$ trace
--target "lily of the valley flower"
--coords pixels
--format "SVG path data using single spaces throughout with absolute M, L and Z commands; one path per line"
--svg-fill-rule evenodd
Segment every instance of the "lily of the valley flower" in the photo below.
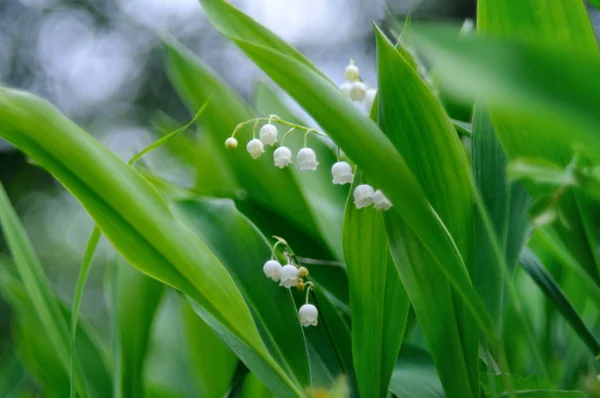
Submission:
M 251 156 L 255 159 L 259 158 L 264 152 L 264 146 L 262 142 L 258 139 L 255 138 L 248 142 L 247 146 L 247 150 Z
M 294 266 L 290 264 L 284 266 L 281 270 L 279 274 L 280 278 L 280 286 L 284 286 L 286 288 L 290 288 L 297 285 L 298 281 L 299 273 L 298 269 Z
M 270 260 L 265 263 L 263 267 L 263 271 L 265 274 L 267 278 L 271 278 L 273 281 L 278 282 L 280 279 L 280 274 L 283 267 L 282 266 L 278 261 L 272 260 Z
M 349 82 L 345 82 L 341 84 L 340 84 L 339 88 L 346 97 L 350 97 L 350 90 L 352 85 L 353 84 Z
M 228 149 L 233 149 L 237 148 L 238 144 L 238 140 L 233 137 L 230 137 L 226 139 L 225 143 L 225 147 Z
M 317 169 L 318 163 L 316 159 L 316 153 L 310 148 L 305 147 L 300 150 L 297 155 L 297 160 L 301 171 L 302 170 L 311 170 L 313 171 Z
M 374 195 L 374 189 L 369 185 L 365 184 L 361 184 L 356 187 L 354 191 L 354 203 L 358 209 L 363 208 L 369 206 L 373 203 Z
M 372 88 L 369 88 L 366 93 L 366 97 L 365 101 L 367 110 L 369 110 L 370 111 L 373 106 L 377 94 L 377 90 Z
M 333 183 L 343 185 L 343 184 L 352 183 L 353 179 L 352 167 L 346 162 L 341 161 L 335 163 L 332 168 Z
M 260 135 L 260 141 L 265 145 L 274 145 L 274 144 L 277 140 L 277 127 L 272 124 L 268 123 L 270 124 L 265 124 L 260 130 L 259 137 Z
M 292 163 L 292 153 L 290 149 L 286 147 L 283 146 L 276 149 L 273 154 L 274 162 L 275 166 L 280 167 L 278 168 L 283 168 L 287 166 Z
M 318 322 L 318 310 L 314 305 L 310 304 L 304 304 L 299 310 L 299 316 L 302 326 L 307 327 L 310 325 L 317 326 Z
M 346 66 L 344 73 L 346 80 L 350 82 L 357 81 L 360 79 L 360 72 L 358 67 L 351 61 L 351 63 L 350 64 Z
M 349 95 L 350 93 L 350 98 L 354 101 L 361 101 L 365 99 L 367 89 L 365 84 L 360 81 L 356 81 L 351 84 Z
M 375 209 L 380 210 L 385 210 L 387 211 L 392 205 L 392 204 L 383 193 L 381 190 L 377 190 L 374 194 L 373 196 L 373 200 Z

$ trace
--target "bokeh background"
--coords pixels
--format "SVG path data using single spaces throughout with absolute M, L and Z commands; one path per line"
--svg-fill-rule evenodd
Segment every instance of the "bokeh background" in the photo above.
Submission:
M 166 115 L 184 125 L 191 117 L 170 86 L 164 70 L 159 32 L 169 32 L 193 50 L 246 98 L 250 98 L 256 81 L 266 79 L 238 50 L 211 27 L 196 0 L 0 0 L 0 84 L 33 92 L 49 100 L 63 112 L 122 158 L 126 160 L 160 136 L 152 124 L 161 115 Z M 274 31 L 305 54 L 332 79 L 341 83 L 343 70 L 351 57 L 356 61 L 365 80 L 375 85 L 375 51 L 371 21 L 383 21 L 392 14 L 402 18 L 409 13 L 416 19 L 442 19 L 460 22 L 475 15 L 475 0 L 364 0 L 231 0 L 235 5 Z M 30 163 L 26 157 L 0 140 L 0 180 L 6 189 L 52 282 L 65 297 L 72 297 L 80 261 L 93 224 L 81 206 L 47 173 Z M 105 260 L 110 250 L 105 243 L 95 259 L 83 303 L 83 311 L 102 333 L 108 333 L 102 285 Z M 191 182 L 193 177 L 167 150 L 159 150 L 145 158 L 146 164 L 153 172 L 169 180 L 185 185 Z M 11 312 L 0 297 L 0 366 L 8 353 Z M 596 32 L 600 30 L 600 15 L 590 9 Z M 5 247 L 0 236 L 0 252 L 6 252 Z

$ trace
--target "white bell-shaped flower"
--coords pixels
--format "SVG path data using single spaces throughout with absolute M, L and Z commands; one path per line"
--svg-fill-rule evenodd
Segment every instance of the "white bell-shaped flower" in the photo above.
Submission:
M 370 111 L 373 106 L 377 94 L 377 90 L 373 88 L 369 88 L 366 93 L 365 99 L 366 109 Z
M 351 62 L 350 64 L 346 66 L 344 73 L 344 75 L 347 81 L 351 82 L 358 81 L 360 78 L 360 73 L 359 69 L 355 64 Z
M 301 171 L 302 170 L 311 170 L 313 171 L 317 169 L 318 163 L 316 159 L 316 153 L 310 148 L 305 147 L 300 150 L 297 155 L 297 160 Z
M 264 152 L 264 146 L 262 142 L 258 139 L 255 138 L 248 142 L 247 146 L 247 150 L 251 156 L 255 159 L 259 158 Z
M 341 84 L 340 84 L 339 88 L 345 96 L 349 98 L 350 96 L 350 90 L 352 85 L 353 84 L 349 82 L 345 82 Z
M 311 325 L 316 327 L 318 323 L 318 310 L 314 305 L 310 304 L 305 304 L 299 308 L 299 316 L 302 326 L 307 327 Z
M 298 281 L 299 273 L 298 269 L 294 266 L 290 264 L 283 266 L 279 274 L 280 278 L 280 286 L 284 286 L 286 288 L 290 288 L 297 285 Z
M 233 149 L 237 148 L 238 144 L 238 140 L 233 137 L 230 137 L 226 139 L 225 143 L 225 147 L 228 149 Z
M 365 184 L 361 184 L 356 187 L 354 191 L 354 203 L 358 209 L 363 208 L 369 206 L 373 203 L 374 193 L 374 189 L 369 185 Z
M 343 185 L 343 184 L 352 183 L 353 179 L 352 167 L 347 162 L 341 161 L 334 164 L 331 169 L 333 178 L 333 183 Z
M 274 260 L 270 260 L 265 263 L 263 267 L 263 271 L 265 274 L 267 278 L 271 278 L 273 281 L 278 282 L 280 279 L 280 273 L 283 267 L 282 266 L 278 261 Z
M 272 146 L 277 141 L 277 137 L 278 131 L 276 126 L 272 124 L 265 124 L 265 125 L 261 127 L 259 134 L 260 138 L 260 141 L 265 145 L 270 145 Z
M 274 162 L 275 166 L 280 167 L 278 168 L 283 168 L 287 166 L 292 163 L 292 153 L 290 149 L 283 146 L 276 149 L 273 154 Z
M 380 210 L 387 210 L 393 205 L 383 193 L 381 190 L 377 190 L 374 194 L 373 196 L 373 200 L 375 209 Z
M 354 101 L 363 101 L 365 98 L 367 89 L 365 84 L 360 81 L 356 81 L 351 84 L 350 91 L 350 98 Z

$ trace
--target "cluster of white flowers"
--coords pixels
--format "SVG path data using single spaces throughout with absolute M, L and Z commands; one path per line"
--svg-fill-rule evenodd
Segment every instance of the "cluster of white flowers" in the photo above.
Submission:
M 253 121 L 259 122 L 264 120 L 268 122 L 260 128 L 259 134 L 259 138 L 254 138 L 249 141 L 246 147 L 249 154 L 256 160 L 264 154 L 266 145 L 274 146 L 278 139 L 278 128 L 272 123 L 279 123 L 291 127 L 281 140 L 281 145 L 273 151 L 273 161 L 275 166 L 282 169 L 293 163 L 293 153 L 291 149 L 283 145 L 286 136 L 296 130 L 303 130 L 305 135 L 305 146 L 299 150 L 296 156 L 296 161 L 300 170 L 316 171 L 319 164 L 316 153 L 313 149 L 306 146 L 306 135 L 311 133 L 324 136 L 324 134 L 316 130 L 295 124 L 282 120 L 276 115 L 272 115 L 268 118 L 259 118 L 250 120 L 242 123 L 237 127 L 232 136 L 226 139 L 225 144 L 226 148 L 231 149 L 236 149 L 238 145 L 238 141 L 234 136 L 237 131 L 245 125 Z M 351 165 L 344 161 L 339 161 L 333 165 L 331 170 L 334 184 L 345 184 L 352 183 L 353 179 L 353 171 Z
M 367 184 L 361 184 L 356 187 L 354 191 L 354 202 L 358 210 L 359 209 L 373 205 L 376 210 L 387 210 L 392 207 L 392 204 L 383 193 L 381 190 L 375 191 L 373 187 Z
M 373 88 L 369 88 L 360 77 L 360 71 L 352 59 L 345 69 L 344 74 L 346 81 L 339 86 L 341 91 L 349 98 L 353 101 L 359 103 L 364 103 L 367 111 L 370 111 L 374 103 L 375 97 L 376 99 L 377 90 Z
M 310 325 L 317 326 L 318 310 L 314 305 L 308 303 L 310 289 L 314 290 L 314 286 L 312 282 L 303 280 L 308 276 L 309 273 L 306 267 L 296 265 L 293 260 L 294 257 L 287 252 L 284 253 L 288 259 L 288 264 L 282 266 L 280 262 L 276 260 L 274 253 L 279 244 L 287 245 L 284 239 L 278 238 L 278 242 L 274 245 L 272 253 L 272 258 L 265 263 L 263 267 L 263 271 L 266 277 L 271 279 L 275 282 L 279 282 L 279 286 L 286 288 L 296 287 L 300 291 L 307 289 L 306 302 L 299 310 L 299 316 L 302 326 L 306 327 Z

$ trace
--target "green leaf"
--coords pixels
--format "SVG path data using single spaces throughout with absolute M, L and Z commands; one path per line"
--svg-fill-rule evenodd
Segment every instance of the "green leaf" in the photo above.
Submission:
M 445 396 L 433 362 L 430 356 L 425 352 L 418 348 L 409 346 L 404 346 L 401 351 L 393 373 L 389 388 L 390 392 L 399 397 L 440 398 Z
M 588 328 L 560 287 L 533 252 L 528 249 L 526 249 L 521 256 L 520 261 L 522 267 L 529 275 L 568 322 L 576 333 L 587 346 L 594 357 L 600 356 L 600 344 L 593 334 Z
M 523 397 L 534 398 L 582 398 L 585 396 L 582 392 L 576 391 L 569 391 L 557 390 L 551 382 L 543 379 L 539 379 L 534 376 L 526 377 L 515 375 L 509 375 L 510 381 L 516 389 L 515 393 L 519 398 Z M 490 387 L 487 383 L 490 375 L 481 375 L 483 393 L 481 397 L 493 397 L 501 395 L 502 397 L 509 396 L 504 384 L 504 380 L 503 376 L 497 375 L 491 375 L 494 382 L 495 391 L 490 391 Z
M 236 210 L 232 201 L 227 199 L 215 199 L 199 198 L 174 203 L 175 216 L 202 240 L 221 261 L 231 274 L 252 312 L 264 340 L 272 355 L 290 375 L 298 380 L 301 386 L 306 387 L 311 385 L 307 350 L 296 308 L 289 290 L 282 288 L 264 275 L 262 267 L 266 261 L 270 259 L 271 249 L 266 239 L 250 221 Z
M 237 353 L 248 365 L 273 391 L 282 396 L 300 396 L 302 392 L 277 364 L 268 352 L 240 292 L 225 268 L 203 242 L 179 224 L 155 189 L 139 174 L 65 118 L 53 107 L 39 98 L 17 91 L 0 88 L 0 135 L 33 158 L 67 187 L 82 203 L 103 233 L 130 263 L 143 272 L 186 293 L 203 308 L 197 308 L 203 319 L 226 338 L 231 347 L 240 348 Z
M 232 34 L 228 37 L 233 41 L 268 75 L 297 101 L 345 152 L 352 160 L 361 166 L 365 172 L 386 194 L 394 204 L 394 211 L 399 213 L 414 231 L 434 257 L 437 264 L 452 283 L 468 308 L 473 314 L 486 336 L 492 341 L 496 340 L 493 324 L 482 303 L 470 282 L 466 268 L 454 241 L 439 216 L 431 206 L 419 184 L 406 164 L 392 144 L 369 118 L 359 113 L 350 101 L 342 94 L 338 88 L 310 67 L 294 58 L 262 45 L 261 39 L 250 36 L 240 37 Z M 223 32 L 231 34 L 233 27 L 222 28 L 223 21 L 227 22 L 228 18 L 220 17 L 216 26 Z M 258 24 L 250 19 L 245 22 L 254 25 L 252 29 L 259 29 Z M 203 3 L 212 2 L 222 2 L 222 0 L 204 0 Z M 209 12 L 209 18 L 213 18 Z
M 403 157 L 425 191 L 427 198 L 448 229 L 462 256 L 469 271 L 473 273 L 473 232 L 472 228 L 473 212 L 470 175 L 467 158 L 452 123 L 440 104 L 422 80 L 381 32 L 377 30 L 377 45 L 379 81 L 379 125 Z M 392 253 L 396 252 L 395 262 L 424 332 L 443 384 L 449 395 L 476 396 L 478 392 L 478 355 L 479 343 L 477 326 L 459 299 L 451 294 L 447 280 L 436 275 L 435 261 L 406 225 L 394 227 L 390 224 L 403 223 L 392 214 L 386 217 Z M 442 328 L 452 328 L 458 335 L 459 340 L 449 344 L 456 344 L 456 350 L 450 351 L 446 348 L 440 349 L 434 341 L 439 339 Z M 446 301 L 445 307 L 448 312 L 443 322 L 439 317 L 440 309 L 437 303 L 425 297 L 437 290 L 437 301 Z M 402 255 L 400 251 L 413 252 L 413 255 Z M 421 278 L 426 282 L 427 287 L 417 281 Z M 462 363 L 465 367 L 455 365 L 451 362 Z M 450 338 L 457 336 L 449 333 Z
M 350 288 L 350 307 L 352 311 L 352 354 L 360 395 L 371 397 L 386 397 L 393 369 L 403 340 L 408 314 L 409 302 L 390 254 L 382 214 L 373 208 L 357 209 L 353 202 L 353 196 L 350 192 L 346 206 L 343 229 L 344 245 L 344 256 L 349 276 Z M 354 189 L 358 184 L 359 176 L 355 175 Z

